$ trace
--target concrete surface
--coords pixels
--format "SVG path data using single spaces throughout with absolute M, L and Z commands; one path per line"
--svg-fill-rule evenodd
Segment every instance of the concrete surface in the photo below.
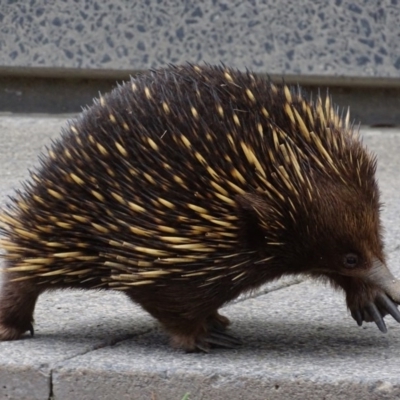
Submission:
M 239 68 L 249 67 L 256 72 L 316 76 L 400 78 L 399 29 L 400 5 L 398 0 L 369 1 L 365 0 L 310 0 L 306 1 L 288 0 L 227 1 L 223 0 L 153 0 L 139 1 L 113 0 L 74 0 L 50 1 L 2 0 L 0 7 L 0 66 L 14 73 L 16 68 L 27 68 L 22 73 L 29 73 L 29 69 L 45 70 L 46 76 L 54 68 L 66 69 L 61 74 L 81 74 L 83 70 L 90 76 L 93 70 L 137 70 L 174 63 L 207 61 L 212 62 L 220 61 Z
M 359 329 L 346 310 L 343 295 L 313 282 L 286 280 L 267 287 L 250 299 L 238 301 L 222 310 L 233 320 L 232 332 L 244 340 L 244 346 L 234 350 L 215 350 L 209 354 L 186 354 L 170 348 L 166 337 L 155 321 L 119 293 L 75 292 L 55 292 L 41 296 L 36 309 L 35 337 L 13 342 L 0 342 L 0 399 L 181 399 L 188 392 L 191 399 L 361 399 L 394 399 L 400 397 L 400 325 L 387 317 L 388 335 L 383 335 L 371 323 Z M 0 204 L 27 175 L 27 169 L 35 164 L 37 154 L 42 147 L 58 134 L 67 117 L 1 115 L 0 120 Z M 379 181 L 385 206 L 383 214 L 389 263 L 396 276 L 400 276 L 400 188 L 398 181 L 400 166 L 400 130 L 363 128 L 366 144 L 378 154 Z

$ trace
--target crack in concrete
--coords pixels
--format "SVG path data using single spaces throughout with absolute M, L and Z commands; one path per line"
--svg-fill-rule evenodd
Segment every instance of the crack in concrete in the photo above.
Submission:
M 263 287 L 242 295 L 240 296 L 236 299 L 226 305 L 227 306 L 233 304 L 237 304 L 252 298 L 257 298 L 269 293 L 279 290 L 287 288 L 301 283 L 307 280 L 309 278 L 305 277 L 303 278 L 296 278 L 292 280 L 289 282 L 284 282 L 278 283 L 272 287 Z
M 129 340 L 143 335 L 148 333 L 157 328 L 158 327 L 153 327 L 155 328 L 148 329 L 138 334 L 127 334 L 120 338 L 114 338 L 105 341 L 96 345 L 89 349 L 75 354 L 69 357 L 66 357 L 62 360 L 57 362 L 52 365 L 48 365 L 49 371 L 48 369 L 49 375 L 49 393 L 48 400 L 54 400 L 53 383 L 53 374 L 56 368 L 62 367 L 65 362 L 78 358 L 91 353 L 100 349 L 106 348 L 107 347 L 111 347 L 126 340 Z
M 53 387 L 53 371 L 51 368 L 49 376 L 49 395 L 48 400 L 54 400 Z
M 124 341 L 133 339 L 141 336 L 147 334 L 157 328 L 158 327 L 154 327 L 143 331 L 137 334 L 126 334 L 119 338 L 112 338 L 108 340 L 103 341 L 99 344 L 95 345 L 89 349 L 83 351 L 75 354 L 69 357 L 64 358 L 60 363 L 71 360 L 75 358 L 80 357 L 103 348 L 111 347 L 116 345 Z

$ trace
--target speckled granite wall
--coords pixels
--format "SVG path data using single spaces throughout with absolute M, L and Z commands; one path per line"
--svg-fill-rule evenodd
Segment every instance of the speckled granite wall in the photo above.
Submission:
M 140 1 L 118 0 L 0 0 L 0 67 L 55 67 L 89 69 L 109 69 L 135 70 L 188 61 L 222 62 L 240 68 L 249 67 L 255 71 L 282 74 L 339 75 L 365 77 L 400 77 L 400 0 L 174 0 L 152 0 Z

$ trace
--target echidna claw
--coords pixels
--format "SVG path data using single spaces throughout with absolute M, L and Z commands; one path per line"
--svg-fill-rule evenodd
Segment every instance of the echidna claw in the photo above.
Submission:
M 384 316 L 387 313 L 391 315 L 397 322 L 400 322 L 400 312 L 398 309 L 396 304 L 385 294 L 381 294 L 377 299 L 379 307 L 385 312 Z
M 355 321 L 356 321 L 358 326 L 362 326 L 362 324 L 363 320 L 362 315 L 360 310 L 352 310 L 351 313 L 352 316 Z
M 34 328 L 32 323 L 31 322 L 28 329 L 32 337 L 34 336 Z
M 381 293 L 376 297 L 375 301 L 367 304 L 364 308 L 356 310 L 351 310 L 351 314 L 359 326 L 361 326 L 363 321 L 370 322 L 375 322 L 377 326 L 381 332 L 385 333 L 387 332 L 387 328 L 383 318 L 385 315 L 389 314 L 398 322 L 400 322 L 400 312 L 397 307 L 397 304 L 389 297 L 385 293 Z
M 244 343 L 240 340 L 224 332 L 219 331 L 215 330 L 212 330 L 209 335 L 205 338 L 204 339 L 205 342 L 211 345 L 227 348 L 234 348 L 239 346 L 243 344 Z
M 202 352 L 209 353 L 211 347 L 217 347 L 231 349 L 235 348 L 243 344 L 241 340 L 222 331 L 223 330 L 213 328 L 209 332 L 208 336 L 204 337 L 196 343 L 196 348 Z
M 371 318 L 376 324 L 380 331 L 387 334 L 387 330 L 386 325 L 380 312 L 375 304 L 376 303 L 370 303 L 366 306 L 366 311 L 367 309 L 368 313 Z
M 206 344 L 202 342 L 197 342 L 196 345 L 197 350 L 199 350 L 205 353 L 209 353 L 210 351 L 210 347 Z

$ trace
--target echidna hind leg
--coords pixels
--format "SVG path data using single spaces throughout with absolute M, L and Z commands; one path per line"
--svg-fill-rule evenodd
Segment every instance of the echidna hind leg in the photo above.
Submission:
M 196 339 L 196 347 L 198 350 L 208 352 L 211 347 L 234 348 L 242 344 L 241 340 L 225 332 L 226 328 L 229 326 L 230 322 L 228 318 L 220 314 L 216 310 L 216 312 L 207 318 L 206 325 L 206 335 L 200 336 Z
M 163 300 L 163 296 L 157 298 L 157 292 L 150 293 L 136 290 L 124 292 L 133 302 L 138 303 L 150 314 L 159 321 L 167 333 L 169 334 L 172 347 L 182 349 L 189 352 L 200 351 L 208 352 L 213 347 L 220 347 L 231 348 L 236 347 L 242 342 L 225 332 L 230 323 L 229 319 L 222 315 L 215 309 L 213 311 L 195 308 L 186 302 L 182 308 L 182 302 L 177 302 L 175 307 L 170 307 L 166 308 Z
M 212 347 L 234 348 L 243 343 L 242 342 L 224 331 L 230 323 L 229 319 L 216 312 L 204 320 L 188 320 L 181 318 L 172 319 L 171 317 L 165 320 L 159 319 L 171 337 L 171 343 L 173 347 L 184 349 L 189 352 L 198 351 L 209 352 Z
M 229 349 L 234 348 L 242 344 L 240 340 L 229 334 L 225 331 L 230 321 L 225 317 L 217 313 L 215 313 L 204 322 L 196 332 L 189 334 L 182 331 L 171 333 L 173 347 L 178 347 L 186 349 L 188 351 L 196 351 L 209 352 L 211 348 L 217 347 L 220 348 L 227 348 Z
M 40 293 L 35 285 L 30 281 L 12 282 L 12 276 L 5 273 L 2 276 L 3 283 L 0 292 L 0 340 L 14 340 L 20 338 L 25 332 L 29 331 L 33 336 L 33 315 L 36 302 Z

